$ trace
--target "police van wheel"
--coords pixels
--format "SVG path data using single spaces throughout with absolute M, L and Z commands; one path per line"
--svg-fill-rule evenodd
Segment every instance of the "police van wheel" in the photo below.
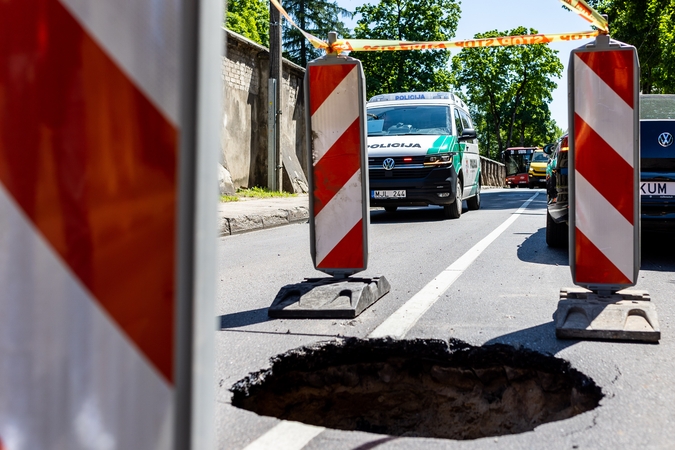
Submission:
M 547 210 L 546 235 L 546 242 L 549 247 L 556 248 L 566 248 L 568 244 L 568 238 L 569 234 L 568 225 L 565 223 L 556 223 Z
M 467 206 L 469 210 L 478 210 L 480 207 L 481 202 L 480 193 L 480 186 L 478 186 L 478 189 L 475 195 L 467 200 Z
M 384 208 L 387 213 L 395 213 L 397 210 L 397 206 L 388 206 Z
M 444 205 L 444 216 L 449 219 L 456 219 L 460 217 L 462 212 L 462 184 L 460 179 L 458 177 L 457 184 L 457 188 L 455 200 L 450 205 Z

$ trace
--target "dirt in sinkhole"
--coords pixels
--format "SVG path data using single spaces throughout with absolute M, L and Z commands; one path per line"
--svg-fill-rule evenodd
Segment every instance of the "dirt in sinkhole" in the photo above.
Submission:
M 475 347 L 461 341 L 370 339 L 349 338 L 341 341 L 325 342 L 289 351 L 273 358 L 271 367 L 249 375 L 231 387 L 233 405 L 263 415 L 341 430 L 356 430 L 390 435 L 428 437 L 452 439 L 471 439 L 530 431 L 540 424 L 566 419 L 597 407 L 603 395 L 601 389 L 588 377 L 570 366 L 567 361 L 548 355 L 500 344 Z

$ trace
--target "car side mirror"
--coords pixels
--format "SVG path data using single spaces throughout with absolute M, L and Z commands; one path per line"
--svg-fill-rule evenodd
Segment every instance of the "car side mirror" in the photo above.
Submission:
M 465 128 L 462 132 L 458 139 L 459 142 L 463 141 L 476 139 L 477 135 L 475 129 L 471 128 Z
M 555 144 L 551 143 L 544 146 L 543 151 L 546 154 L 550 156 L 553 152 L 553 148 Z

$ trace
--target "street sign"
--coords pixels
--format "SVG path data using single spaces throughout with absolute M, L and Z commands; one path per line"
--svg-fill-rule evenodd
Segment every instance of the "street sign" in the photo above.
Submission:
M 62 0 L 0 2 L 0 28 L 4 37 L 0 50 L 0 341 L 0 449 L 84 448 L 155 449 L 212 448 L 213 379 L 212 374 L 213 311 L 215 257 L 210 256 L 216 235 L 215 218 L 219 104 L 210 91 L 217 91 L 220 45 L 218 2 L 198 2 L 143 0 L 125 3 Z

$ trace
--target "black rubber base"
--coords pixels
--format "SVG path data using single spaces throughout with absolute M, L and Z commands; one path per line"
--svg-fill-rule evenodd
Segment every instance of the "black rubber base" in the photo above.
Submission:
M 371 278 L 331 278 L 307 279 L 300 283 L 285 286 L 280 290 L 268 311 L 268 316 L 274 318 L 354 318 L 390 291 L 390 284 L 383 276 Z

